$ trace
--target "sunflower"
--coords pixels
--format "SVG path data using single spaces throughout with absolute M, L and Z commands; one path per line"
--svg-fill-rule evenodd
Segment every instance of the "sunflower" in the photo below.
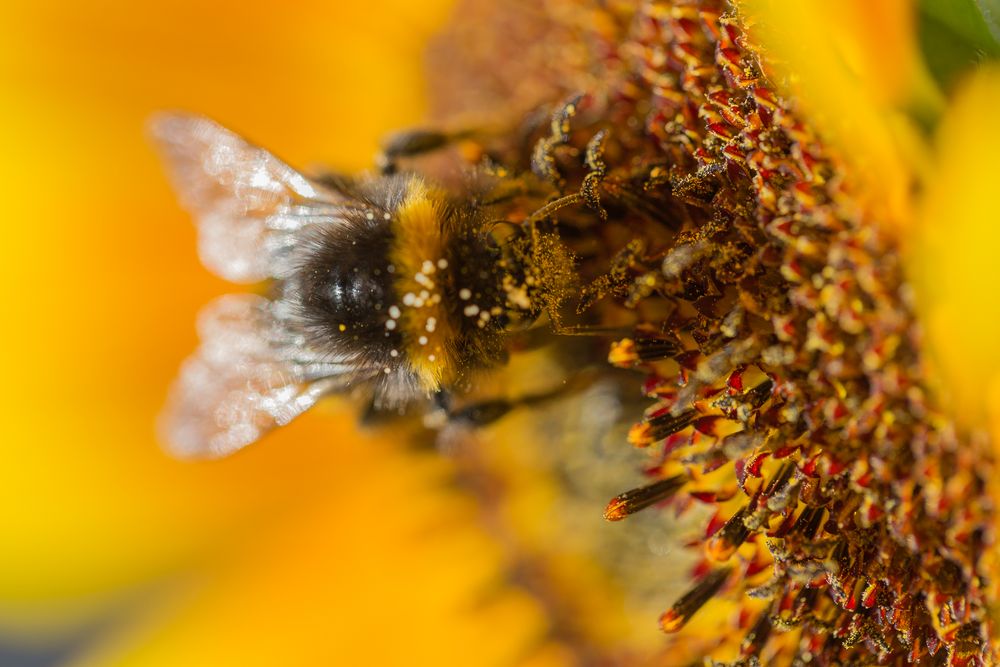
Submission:
M 983 350 L 992 313 L 958 299 L 986 266 L 954 238 L 993 219 L 983 205 L 986 173 L 958 132 L 954 118 L 990 89 L 986 49 L 941 59 L 931 46 L 947 35 L 991 36 L 988 11 L 927 4 L 918 36 L 916 10 L 904 1 L 879 5 L 703 1 L 585 4 L 558 1 L 499 13 L 487 3 L 466 2 L 463 20 L 441 45 L 432 76 L 441 121 L 513 110 L 514 119 L 541 104 L 553 113 L 551 136 L 521 124 L 509 136 L 538 138 L 534 149 L 500 141 L 485 150 L 552 183 L 558 196 L 584 202 L 591 211 L 560 210 L 554 217 L 568 237 L 600 234 L 607 255 L 577 309 L 604 324 L 621 321 L 619 308 L 631 312 L 633 332 L 610 347 L 611 363 L 643 372 L 650 404 L 627 436 L 632 445 L 649 450 L 646 482 L 611 499 L 605 516 L 618 521 L 657 504 L 685 514 L 694 502 L 714 508 L 701 536 L 689 588 L 661 617 L 661 629 L 681 636 L 666 660 L 680 660 L 684 650 L 744 664 L 813 660 L 825 665 L 907 661 L 981 665 L 992 661 L 991 450 L 986 442 L 993 351 L 976 356 L 981 382 L 957 376 L 969 349 Z M 686 629 L 700 616 L 726 619 L 722 636 Z M 969 347 L 955 347 L 954 330 L 965 317 Z M 943 247 L 971 261 L 956 271 Z M 468 26 L 515 25 L 501 34 Z
M 469 0 L 446 23 L 440 5 L 311 6 L 288 12 L 244 5 L 191 3 L 157 8 L 42 6 L 13 8 L 2 28 L 8 236 L 7 366 L 0 615 L 8 662 L 39 653 L 83 665 L 468 664 L 691 664 L 708 656 L 741 664 L 994 663 L 991 429 L 1000 428 L 1000 354 L 991 343 L 998 313 L 989 288 L 997 211 L 989 190 L 994 138 L 988 129 L 1000 75 L 988 62 L 998 51 L 987 3 L 811 3 L 712 0 L 488 3 Z M 408 422 L 358 434 L 354 406 L 335 402 L 233 460 L 184 466 L 155 453 L 152 420 L 174 366 L 193 343 L 189 314 L 224 286 L 196 278 L 191 236 L 141 139 L 142 121 L 157 108 L 183 106 L 214 115 L 299 162 L 332 155 L 347 169 L 364 168 L 381 132 L 420 121 L 427 77 L 429 115 L 441 127 L 489 127 L 488 136 L 459 145 L 459 161 L 529 173 L 539 145 L 547 148 L 533 166 L 543 198 L 576 195 L 583 204 L 548 216 L 582 259 L 581 319 L 628 334 L 521 355 L 481 390 L 527 396 L 596 358 L 604 366 L 586 388 L 536 409 L 520 408 L 490 428 L 444 433 L 446 456 L 423 448 L 427 432 Z M 426 74 L 416 57 L 434 33 Z M 552 115 L 567 122 L 564 134 L 549 127 Z

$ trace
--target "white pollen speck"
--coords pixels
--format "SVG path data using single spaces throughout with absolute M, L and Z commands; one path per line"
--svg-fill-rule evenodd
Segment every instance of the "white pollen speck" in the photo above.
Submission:
M 422 265 L 421 270 L 423 274 L 429 275 L 434 273 L 436 269 L 433 263 L 429 260 L 425 260 Z
M 460 299 L 464 300 L 468 300 L 471 296 L 471 291 L 466 288 L 462 288 L 459 292 Z
M 429 339 L 425 336 L 420 336 L 418 339 L 418 343 L 421 345 L 426 345 Z
M 422 290 L 419 294 L 419 298 L 423 300 L 425 300 L 429 299 L 430 295 L 430 293 L 426 290 Z
M 397 357 L 398 357 L 399 353 L 396 349 L 392 349 L 390 352 L 390 356 L 394 358 Z
M 433 332 L 436 327 L 436 319 L 432 317 L 427 320 L 425 326 L 426 332 Z
M 406 306 L 411 306 L 414 304 L 416 297 L 412 292 L 408 292 L 403 296 L 402 301 Z
M 423 307 L 424 303 L 424 299 L 416 298 L 413 303 L 413 307 L 419 308 Z
M 386 220 L 390 220 L 391 219 L 391 215 L 389 212 L 385 212 L 382 217 Z
M 366 214 L 366 219 L 370 220 L 374 220 L 374 213 L 371 211 L 367 211 Z
M 463 311 L 466 316 L 472 317 L 477 315 L 480 311 L 478 305 L 472 304 L 473 305 L 466 306 Z
M 428 360 L 433 362 L 434 361 L 436 360 L 436 356 L 434 354 L 430 354 L 428 357 Z
M 390 274 L 395 272 L 395 267 L 393 264 L 389 264 L 387 267 L 387 272 L 390 273 Z
M 385 367 L 384 369 L 384 373 L 386 374 L 390 374 L 391 373 L 391 369 L 389 367 Z
M 437 263 L 437 267 L 442 270 L 447 268 L 448 267 L 448 263 L 446 259 L 439 259 Z
M 490 313 L 486 311 L 482 311 L 479 315 L 479 318 L 485 322 L 485 321 L 489 321 L 490 317 L 491 317 Z
M 396 320 L 392 319 L 385 321 L 385 328 L 390 331 L 395 329 L 397 325 Z
M 398 306 L 394 305 L 389 308 L 388 313 L 393 319 L 397 319 L 401 316 L 401 312 Z

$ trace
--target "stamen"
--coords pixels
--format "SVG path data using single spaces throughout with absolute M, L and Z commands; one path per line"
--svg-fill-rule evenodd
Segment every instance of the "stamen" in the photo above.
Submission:
M 670 497 L 676 493 L 688 480 L 687 475 L 677 475 L 672 477 L 666 478 L 645 486 L 636 488 L 623 493 L 611 500 L 604 512 L 604 518 L 609 521 L 620 521 L 628 516 Z
M 660 617 L 660 627 L 664 632 L 673 633 L 681 629 L 701 607 L 713 597 L 721 588 L 732 571 L 731 567 L 712 570 L 707 574 L 690 590 L 679 598 L 669 610 Z

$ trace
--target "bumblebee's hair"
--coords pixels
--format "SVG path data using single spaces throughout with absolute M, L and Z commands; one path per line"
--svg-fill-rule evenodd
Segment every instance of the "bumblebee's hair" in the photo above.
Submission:
M 430 187 L 419 177 L 399 175 L 353 185 L 342 184 L 356 204 L 344 213 L 342 224 L 318 228 L 301 247 L 298 267 L 281 287 L 284 297 L 295 304 L 296 313 L 311 344 L 359 365 L 374 382 L 376 395 L 390 405 L 418 394 L 430 394 L 458 381 L 467 369 L 485 365 L 501 354 L 500 332 L 508 319 L 501 287 L 500 253 L 484 228 L 480 212 L 474 205 L 456 205 L 443 190 Z

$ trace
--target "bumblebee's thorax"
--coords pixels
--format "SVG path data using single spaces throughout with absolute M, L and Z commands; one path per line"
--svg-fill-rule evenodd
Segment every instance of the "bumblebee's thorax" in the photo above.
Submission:
M 376 180 L 358 194 L 359 206 L 345 213 L 344 224 L 319 230 L 305 249 L 298 273 L 289 280 L 289 292 L 297 295 L 298 311 L 310 342 L 368 370 L 390 401 L 419 393 L 427 394 L 456 383 L 468 369 L 488 364 L 500 351 L 499 337 L 507 318 L 499 253 L 482 227 L 475 211 L 455 206 L 443 191 L 430 187 L 421 178 L 401 176 Z
M 422 180 L 414 177 L 408 181 L 405 195 L 393 216 L 393 241 L 389 256 L 393 271 L 393 285 L 398 316 L 391 320 L 402 334 L 409 364 L 425 390 L 433 391 L 454 383 L 470 365 L 482 365 L 486 360 L 484 343 L 502 329 L 504 312 L 498 270 L 488 236 L 481 228 L 475 211 L 458 209 L 443 191 L 429 186 Z

